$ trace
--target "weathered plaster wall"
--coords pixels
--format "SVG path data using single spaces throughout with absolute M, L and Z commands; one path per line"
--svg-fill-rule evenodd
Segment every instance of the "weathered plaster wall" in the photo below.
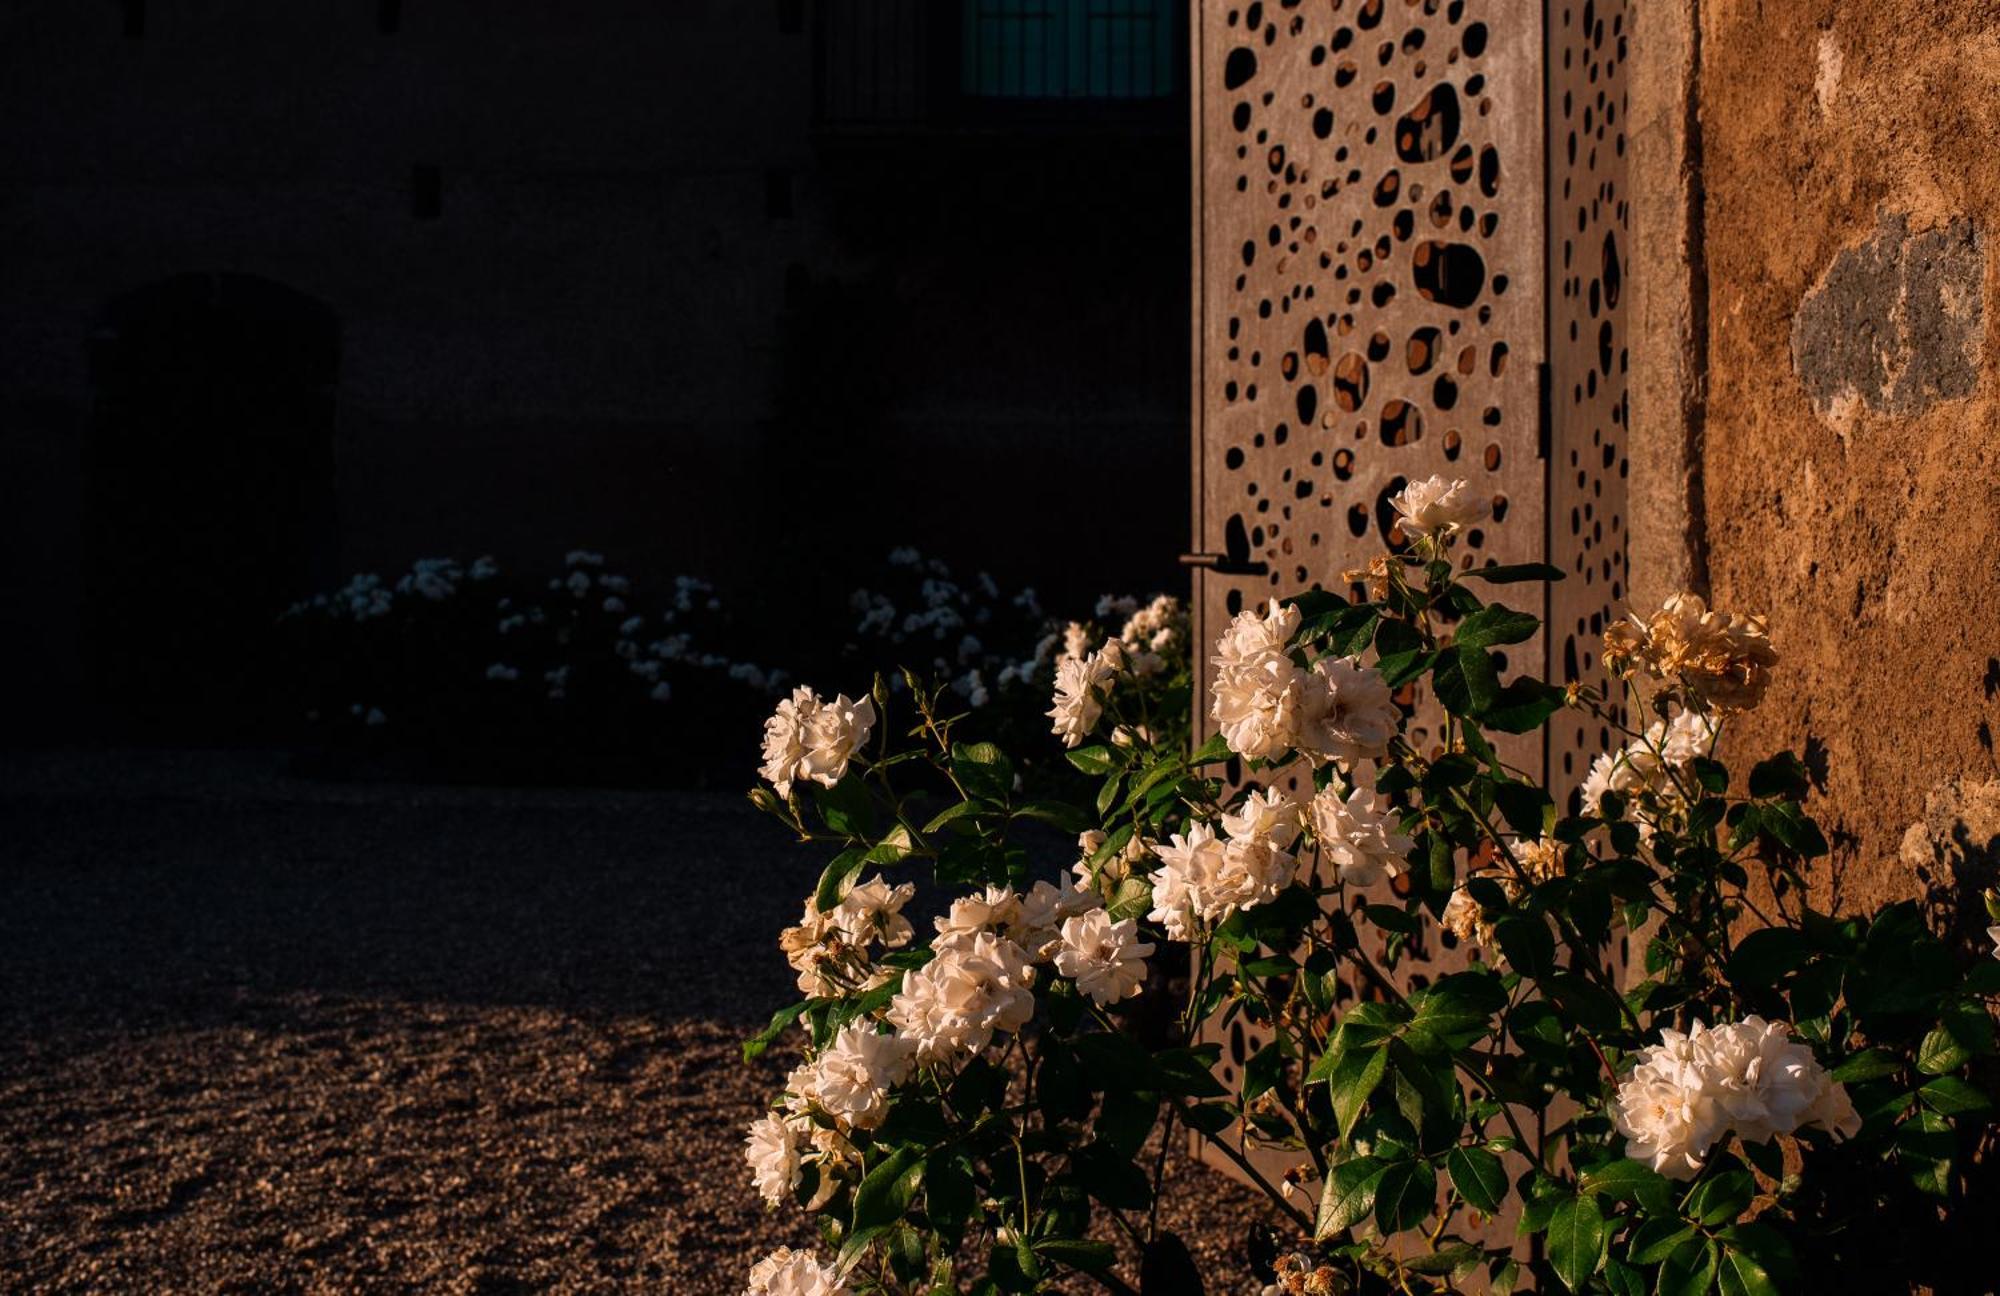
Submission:
M 1780 683 L 1735 739 L 1740 758 L 1792 744 L 1825 774 L 1820 812 L 1848 863 L 1839 881 L 1842 903 L 1866 904 L 1935 887 L 1938 853 L 1918 847 L 1898 857 L 1907 828 L 1920 819 L 1948 822 L 1953 780 L 1972 786 L 1994 777 L 2000 710 L 2000 351 L 1988 339 L 2000 298 L 2000 4 L 1896 0 L 1702 0 L 1692 65 L 1700 118 L 1691 124 L 1699 205 L 1692 256 L 1705 376 L 1688 463 L 1699 496 L 1687 513 L 1720 606 L 1767 611 L 1784 660 Z M 1670 452 L 1671 419 L 1654 436 Z

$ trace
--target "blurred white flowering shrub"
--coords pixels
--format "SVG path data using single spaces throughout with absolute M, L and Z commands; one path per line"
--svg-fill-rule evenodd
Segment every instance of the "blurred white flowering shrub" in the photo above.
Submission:
M 1077 685 L 1089 671 L 1102 671 L 1111 653 L 1128 656 L 1128 694 L 1140 728 L 1158 729 L 1156 738 L 1181 742 L 1188 731 L 1191 674 L 1186 610 L 1171 596 L 1102 595 L 1085 621 L 1048 616 L 1034 588 L 1007 592 L 986 571 L 962 582 L 945 561 L 902 546 L 891 551 L 880 577 L 849 596 L 855 622 L 844 652 L 844 665 L 886 674 L 892 693 L 904 688 L 904 671 L 918 671 L 940 682 L 953 705 L 976 717 L 978 734 L 1021 752 L 1019 773 L 1039 790 L 1074 786 L 1073 771 L 1063 766 L 1064 777 L 1048 778 L 1051 763 L 1035 750 L 1035 738 L 1047 729 L 1051 690 L 1072 724 L 1096 713 L 1091 691 Z M 1066 689 L 1059 677 L 1065 671 L 1073 678 Z
M 424 559 L 392 583 L 372 574 L 357 575 L 339 590 L 294 606 L 284 616 L 308 720 L 335 734 L 358 729 L 370 745 L 658 751 L 692 722 L 738 722 L 786 683 L 783 672 L 718 651 L 732 631 L 715 591 L 698 578 L 679 577 L 665 596 L 652 596 L 589 550 L 568 552 L 556 574 L 540 580 L 510 580 L 493 560 Z
M 1876 1290 L 1885 1228 L 1905 1255 L 1966 1210 L 1967 1154 L 1986 1133 L 2000 964 L 1965 965 L 1906 905 L 1837 917 L 1807 904 L 1806 869 L 1829 848 L 1804 806 L 1809 775 L 1789 752 L 1734 775 L 1716 756 L 1729 717 L 1759 704 L 1779 662 L 1762 621 L 1683 596 L 1606 636 L 1611 679 L 1554 684 L 1506 671 L 1499 650 L 1535 636 L 1539 622 L 1480 591 L 1559 577 L 1545 566 L 1459 568 L 1453 544 L 1485 508 L 1463 483 L 1431 479 L 1395 500 L 1408 543 L 1358 574 L 1365 602 L 1317 590 L 1241 613 L 1211 648 L 1210 743 L 1188 743 L 1186 621 L 1172 600 L 1107 607 L 998 669 L 976 638 L 1000 600 L 921 569 L 921 606 L 857 595 L 864 629 L 904 645 L 939 677 L 828 698 L 801 686 L 766 721 L 758 805 L 827 860 L 818 886 L 778 942 L 800 992 L 745 1052 L 796 1041 L 804 1055 L 745 1142 L 751 1180 L 766 1199 L 816 1216 L 825 1252 L 776 1251 L 749 1271 L 750 1296 L 879 1292 L 1204 1291 L 1185 1245 L 1159 1227 L 1164 1140 L 1198 1132 L 1270 1200 L 1247 1257 L 1272 1292 Z M 1079 796 L 1044 796 L 1022 782 L 1014 753 L 964 733 L 978 691 L 1030 685 L 1045 703 L 1044 734 L 1090 782 Z M 1584 708 L 1617 737 L 1570 806 L 1504 759 L 1494 736 L 1535 734 L 1561 708 Z M 1254 1025 L 1268 1041 L 1224 1084 L 1202 1023 Z M 1037 822 L 1077 836 L 1067 869 L 1039 871 L 1022 833 Z M 1413 949 L 1470 946 L 1464 971 L 1413 976 Z M 1443 718 L 1425 743 L 1409 727 L 1420 697 Z

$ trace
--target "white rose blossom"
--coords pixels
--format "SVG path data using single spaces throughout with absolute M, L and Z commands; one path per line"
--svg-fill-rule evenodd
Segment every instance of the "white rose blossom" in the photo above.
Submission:
M 1491 511 L 1491 502 L 1474 496 L 1468 483 L 1461 479 L 1447 482 L 1442 476 L 1435 475 L 1425 480 L 1412 482 L 1388 501 L 1400 516 L 1400 528 L 1405 534 L 1415 537 L 1451 534 L 1486 517 Z
M 1101 909 L 1066 918 L 1061 925 L 1060 947 L 1054 958 L 1057 971 L 1075 981 L 1078 989 L 1102 1008 L 1140 994 L 1146 975 L 1145 959 L 1154 952 L 1155 945 L 1139 940 L 1135 920 L 1128 918 L 1115 922 Z
M 773 715 L 766 720 L 760 773 L 782 797 L 789 797 L 794 782 L 806 779 L 832 788 L 845 773 L 850 760 L 865 742 L 876 720 L 872 700 L 865 696 L 857 702 L 839 694 L 832 702 L 823 702 L 811 688 L 801 686 L 779 703 Z
M 1684 768 L 1697 758 L 1708 755 L 1714 744 L 1717 732 L 1715 722 L 1708 717 L 1690 709 L 1681 709 L 1668 721 L 1655 723 L 1647 732 L 1647 740 L 1668 765 L 1676 769 Z
M 850 1289 L 841 1282 L 834 1268 L 820 1263 L 808 1252 L 781 1247 L 751 1267 L 744 1296 L 849 1296 Z
M 989 885 L 980 893 L 960 897 L 952 902 L 946 916 L 933 919 L 934 927 L 941 938 L 952 939 L 973 936 L 980 932 L 1002 930 L 1018 922 L 1021 910 L 1021 897 L 1007 888 Z
M 925 1063 L 944 1061 L 986 1048 L 996 1030 L 1017 1030 L 1032 1018 L 1035 1005 L 1032 988 L 1036 974 L 1025 952 L 1013 940 L 984 931 L 943 935 L 932 944 L 936 955 L 924 967 L 907 973 L 885 1016 L 918 1060 Z
M 1389 814 L 1377 808 L 1373 791 L 1358 786 L 1343 798 L 1336 785 L 1330 785 L 1315 796 L 1309 808 L 1312 827 L 1323 856 L 1334 866 L 1341 882 L 1364 887 L 1401 873 L 1414 843 L 1397 829 Z
M 1611 1113 L 1618 1131 L 1627 1138 L 1627 1154 L 1672 1179 L 1691 1179 L 1704 1165 L 1707 1152 L 1725 1128 L 1721 1112 L 1704 1085 L 1691 1038 L 1670 1028 L 1662 1031 L 1662 1043 L 1642 1050 L 1637 1065 L 1619 1087 Z
M 1272 601 L 1263 612 L 1241 612 L 1217 640 L 1211 694 L 1211 714 L 1230 750 L 1248 759 L 1271 760 L 1292 748 L 1319 762 L 1336 761 L 1346 765 L 1381 755 L 1399 727 L 1400 714 L 1381 674 L 1353 657 L 1321 660 L 1308 669 L 1298 667 L 1289 654 L 1289 643 L 1301 623 L 1298 609 Z
M 1096 892 L 1066 881 L 1059 883 L 1038 880 L 1023 897 L 1016 921 L 1009 935 L 1036 961 L 1045 960 L 1050 946 L 1058 939 L 1060 924 L 1068 918 L 1102 906 Z
M 915 885 L 907 882 L 891 887 L 880 876 L 851 888 L 829 917 L 831 922 L 851 943 L 859 945 L 873 941 L 891 949 L 907 944 L 913 934 L 910 922 L 900 914 L 901 909 L 915 894 Z
M 1102 714 L 1104 696 L 1123 663 L 1122 647 L 1115 641 L 1110 641 L 1096 652 L 1086 656 L 1065 656 L 1058 660 L 1052 708 L 1046 713 L 1053 721 L 1052 730 L 1070 749 L 1078 746 L 1095 728 Z
M 877 1033 L 872 1022 L 855 1022 L 842 1029 L 831 1045 L 806 1067 L 795 1073 L 795 1092 L 844 1125 L 858 1129 L 875 1129 L 887 1115 L 890 1089 L 907 1078 L 915 1051 L 910 1043 L 896 1035 Z
M 796 1131 L 783 1117 L 770 1112 L 750 1125 L 745 1142 L 746 1158 L 752 1172 L 754 1185 L 762 1198 L 772 1205 L 780 1204 L 798 1185 L 801 1175 L 801 1164 Z
M 1838 1141 L 1857 1134 L 1862 1124 L 1843 1085 L 1833 1080 L 1807 1047 L 1791 1040 L 1789 1026 L 1755 1016 L 1709 1029 L 1697 1021 L 1688 1033 L 1664 1029 L 1661 1044 L 1642 1049 L 1634 1069 L 1620 1085 L 1612 1111 L 1617 1130 L 1627 1138 L 1627 1153 L 1673 1179 L 1686 1180 L 1700 1172 L 1712 1147 L 1732 1131 L 1747 1142 L 1761 1142 L 1805 1128 L 1821 1128 Z
M 1186 941 L 1198 937 L 1201 923 L 1222 921 L 1235 912 L 1274 900 L 1296 874 L 1296 857 L 1260 837 L 1219 839 L 1211 825 L 1194 823 L 1185 835 L 1175 834 L 1157 850 L 1161 865 L 1153 876 L 1153 908 L 1148 918 L 1162 924 L 1170 938 Z
M 1252 792 L 1234 811 L 1221 815 L 1223 831 L 1234 841 L 1261 840 L 1278 850 L 1289 850 L 1297 839 L 1301 830 L 1302 811 L 1298 803 L 1285 793 L 1276 789 Z
M 1357 761 L 1381 757 L 1398 731 L 1400 715 L 1389 686 L 1378 671 L 1361 665 L 1356 656 L 1339 659 L 1323 658 L 1313 666 L 1314 687 L 1309 694 L 1308 724 L 1302 745 L 1321 757 L 1350 767 Z

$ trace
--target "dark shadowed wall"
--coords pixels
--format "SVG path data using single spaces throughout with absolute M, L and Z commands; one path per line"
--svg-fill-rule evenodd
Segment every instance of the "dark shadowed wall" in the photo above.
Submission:
M 7 265 L 0 311 L 0 667 L 34 685 L 28 717 L 66 725 L 87 677 L 148 656 L 148 633 L 290 598 L 355 570 L 391 570 L 428 553 L 545 564 L 575 545 L 604 549 L 642 578 L 701 573 L 770 611 L 799 591 L 824 599 L 892 545 L 907 542 L 1075 600 L 1105 589 L 1166 587 L 1185 539 L 1187 158 L 1179 31 L 1161 48 L 1162 81 L 1052 81 L 1068 98 L 980 91 L 958 24 L 978 5 L 584 0 L 560 6 L 455 0 L 101 0 L 8 6 L 0 49 L 0 219 Z M 194 630 L 173 671 L 206 652 Z

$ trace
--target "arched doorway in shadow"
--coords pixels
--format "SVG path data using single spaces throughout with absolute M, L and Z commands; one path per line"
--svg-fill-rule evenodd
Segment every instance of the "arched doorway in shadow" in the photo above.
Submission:
M 114 734 L 207 742 L 251 736 L 270 713 L 275 619 L 285 607 L 327 580 L 334 560 L 333 434 L 339 349 L 339 320 L 324 303 L 275 282 L 243 274 L 192 273 L 146 285 L 109 302 L 89 343 L 93 404 L 88 450 L 86 655 L 101 719 Z

